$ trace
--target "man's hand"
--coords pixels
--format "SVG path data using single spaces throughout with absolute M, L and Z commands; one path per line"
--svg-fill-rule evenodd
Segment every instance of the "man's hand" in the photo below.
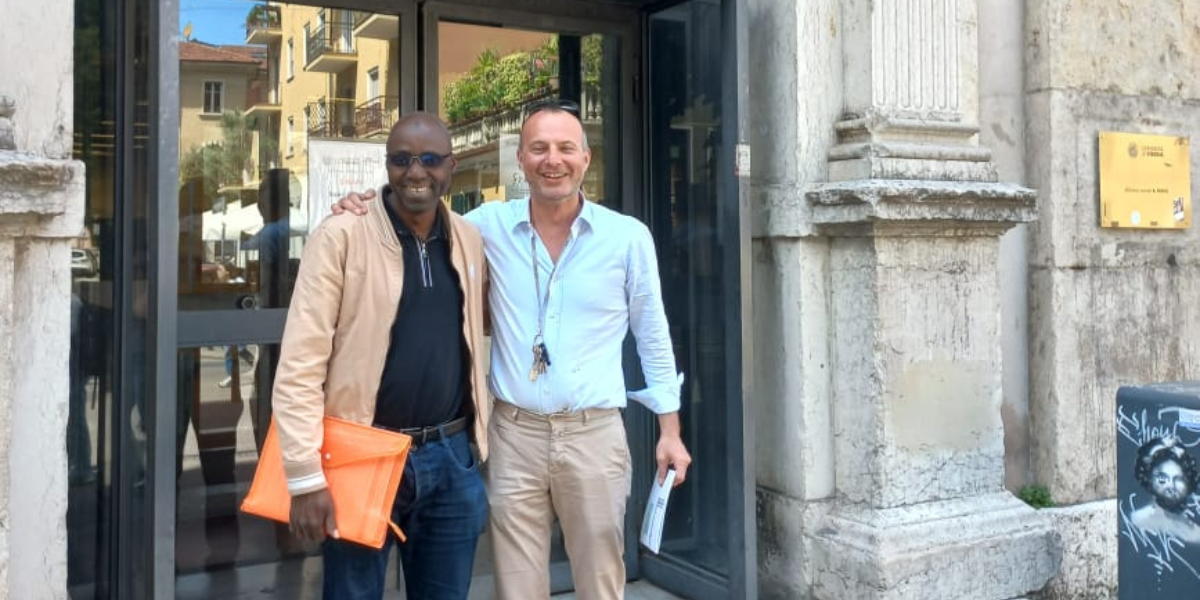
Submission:
M 290 531 L 300 539 L 319 542 L 325 538 L 326 534 L 335 539 L 339 539 L 339 534 L 337 530 L 332 499 L 328 489 L 324 489 L 293 497 L 291 501 L 290 520 Z
M 681 438 L 680 432 L 681 428 L 677 411 L 659 415 L 660 435 L 656 448 L 657 480 L 660 484 L 664 481 L 668 468 L 674 468 L 676 475 L 674 481 L 674 486 L 679 486 L 685 481 L 688 468 L 692 460 Z
M 339 215 L 346 211 L 356 215 L 361 216 L 367 214 L 367 207 L 366 202 L 373 200 L 376 196 L 376 192 L 371 188 L 360 193 L 356 192 L 352 192 L 342 198 L 336 203 L 331 206 L 332 214 Z

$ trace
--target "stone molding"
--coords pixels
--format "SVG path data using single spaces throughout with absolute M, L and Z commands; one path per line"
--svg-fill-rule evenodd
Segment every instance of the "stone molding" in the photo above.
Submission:
M 1049 516 L 1039 513 L 1005 492 L 962 499 L 882 509 L 850 504 L 837 504 L 809 535 L 813 546 L 813 568 L 812 595 L 815 600 L 874 600 L 1014 598 L 1040 589 L 1055 575 L 1062 559 L 1062 543 Z
M 0 150 L 0 237 L 77 237 L 82 226 L 82 202 L 85 173 L 83 163 L 78 161 L 50 159 L 29 153 Z
M 806 193 L 813 222 L 820 225 L 844 225 L 889 222 L 934 222 L 976 229 L 1000 227 L 1001 231 L 1018 223 L 1030 222 L 1036 218 L 1036 191 L 1015 184 L 924 180 L 867 180 L 834 182 L 820 185 Z M 839 231 L 826 227 L 827 232 Z
M 995 182 L 999 178 L 990 149 L 977 145 L 978 127 L 962 122 L 957 116 L 951 120 L 888 113 L 889 108 L 872 108 L 870 116 L 860 117 L 852 114 L 835 124 L 838 142 L 829 152 L 829 180 L 836 181 L 873 178 Z

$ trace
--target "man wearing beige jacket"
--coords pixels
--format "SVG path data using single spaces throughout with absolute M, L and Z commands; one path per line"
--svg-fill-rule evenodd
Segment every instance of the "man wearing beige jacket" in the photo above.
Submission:
M 291 498 L 291 530 L 304 539 L 323 540 L 324 600 L 381 599 L 392 536 L 380 551 L 339 539 L 332 503 L 321 466 L 322 418 L 328 415 L 411 434 L 413 442 L 391 518 L 404 530 L 409 540 L 399 545 L 408 598 L 459 600 L 467 596 L 477 541 L 487 523 L 487 499 L 470 442 L 477 444 L 481 461 L 487 454 L 487 392 L 482 361 L 473 359 L 482 350 L 484 289 L 487 270 L 479 231 L 441 203 L 456 164 L 446 126 L 432 114 L 416 113 L 403 117 L 392 130 L 387 143 L 387 182 L 365 219 L 348 215 L 330 217 L 314 230 L 306 245 L 289 312 L 273 394 L 273 406 Z

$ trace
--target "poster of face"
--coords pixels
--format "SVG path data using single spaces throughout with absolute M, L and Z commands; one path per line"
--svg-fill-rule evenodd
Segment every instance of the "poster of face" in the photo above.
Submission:
M 1122 600 L 1193 597 L 1200 582 L 1200 472 L 1196 458 L 1200 453 L 1200 382 L 1122 388 L 1118 394 L 1116 421 L 1117 438 L 1119 561 L 1119 596 Z

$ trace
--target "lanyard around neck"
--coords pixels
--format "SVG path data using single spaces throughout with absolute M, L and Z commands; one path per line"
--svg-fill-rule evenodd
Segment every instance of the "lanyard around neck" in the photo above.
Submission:
M 540 274 L 536 249 L 537 231 L 531 226 L 531 259 L 535 283 L 535 297 L 538 301 L 538 318 L 537 331 L 535 335 L 534 344 L 542 344 L 546 312 L 549 301 L 550 290 L 558 267 L 557 261 L 550 272 L 546 292 L 542 293 L 540 287 Z M 564 257 L 560 256 L 560 262 Z

